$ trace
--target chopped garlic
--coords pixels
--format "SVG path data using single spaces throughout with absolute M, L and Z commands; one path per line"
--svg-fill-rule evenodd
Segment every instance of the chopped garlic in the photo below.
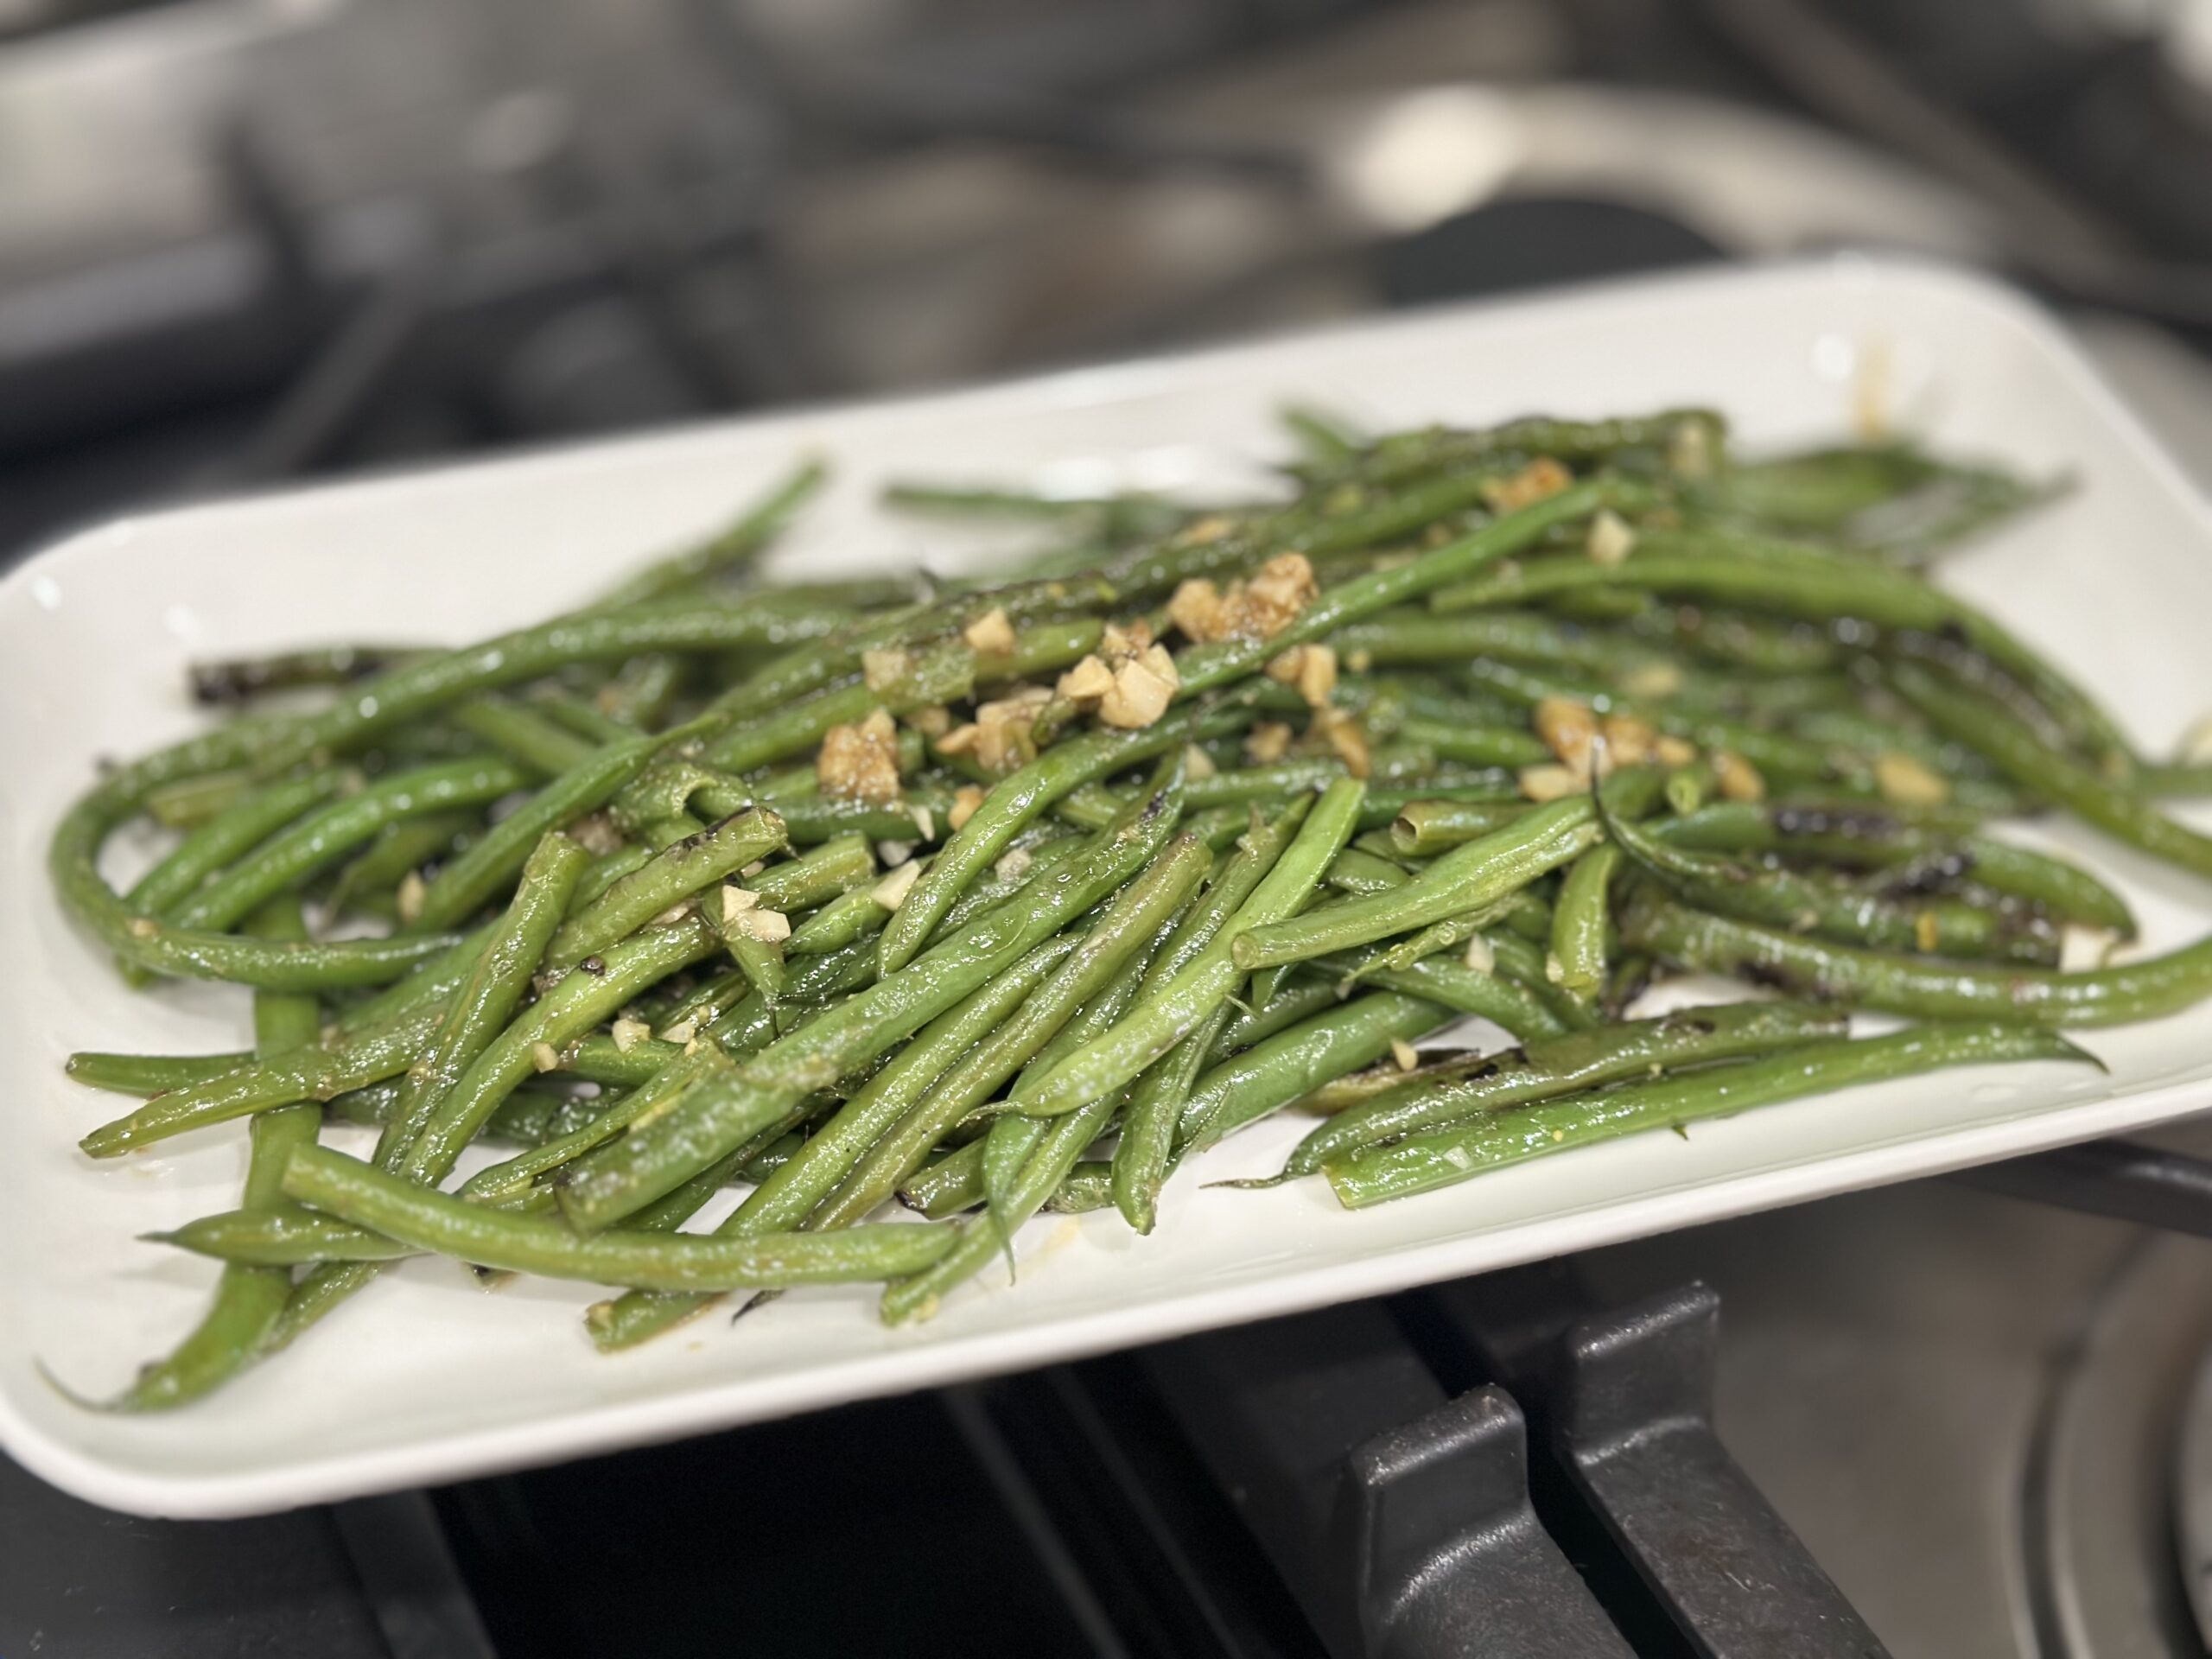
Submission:
M 1883 799 L 1895 804 L 1926 805 L 1941 804 L 1950 798 L 1948 781 L 1916 758 L 1900 752 L 1888 751 L 1877 756 L 1873 764 L 1874 778 Z
M 1001 880 L 1010 881 L 1017 880 L 1027 872 L 1033 861 L 1033 855 L 1027 849 L 1018 847 L 1007 849 L 994 864 L 994 873 Z
M 398 885 L 396 899 L 397 916 L 403 924 L 411 924 L 420 916 L 427 890 L 426 883 L 418 871 L 410 869 L 403 877 Z
M 1125 729 L 1139 729 L 1154 724 L 1166 712 L 1179 684 L 1175 678 L 1164 678 L 1142 659 L 1126 662 L 1114 675 L 1112 688 L 1100 700 L 1098 716 L 1103 725 Z
M 922 865 L 911 861 L 900 865 L 878 881 L 871 890 L 870 897 L 885 909 L 896 912 L 921 875 Z
M 659 1033 L 660 1040 L 680 1045 L 688 1044 L 696 1033 L 696 1020 L 687 1020 L 669 1026 Z
M 1609 508 L 1601 509 L 1593 516 L 1586 543 L 1586 552 L 1592 563 L 1611 568 L 1622 564 L 1633 550 L 1636 542 L 1635 531 L 1619 514 Z
M 1563 765 L 1551 763 L 1522 767 L 1516 775 L 1519 786 L 1523 797 L 1538 803 L 1547 803 L 1587 791 L 1590 786 L 1589 775 Z
M 1764 778 L 1751 762 L 1731 751 L 1715 751 L 1712 758 L 1718 789 L 1724 798 L 1738 801 L 1758 801 L 1764 798 L 1766 791 Z
M 541 1040 L 534 1044 L 531 1051 L 533 1065 L 538 1073 L 546 1073 L 558 1070 L 562 1064 L 559 1052 L 549 1042 Z
M 861 655 L 864 682 L 870 690 L 880 693 L 896 686 L 912 674 L 912 658 L 908 652 L 897 648 L 874 648 L 863 650 Z
M 934 739 L 942 738 L 951 730 L 953 721 L 950 711 L 944 704 L 929 704 L 910 710 L 905 717 L 907 724 L 925 737 Z
M 912 857 L 917 843 L 887 839 L 875 842 L 874 850 L 879 861 L 887 869 L 904 865 Z
M 1532 721 L 1535 733 L 1568 771 L 1586 779 L 1593 766 L 1595 743 L 1600 732 L 1599 719 L 1590 706 L 1563 696 L 1546 696 L 1536 705 Z
M 1495 970 L 1495 953 L 1488 939 L 1480 933 L 1475 933 L 1468 940 L 1462 959 L 1465 966 L 1476 972 L 1488 974 Z
M 731 925 L 747 938 L 762 944 L 779 944 L 790 937 L 791 930 L 787 916 L 783 912 L 766 908 L 752 908 L 742 912 L 732 919 Z
M 721 890 L 721 907 L 722 921 L 726 926 L 734 921 L 741 915 L 759 906 L 760 899 L 758 893 L 733 885 L 725 884 Z
M 1682 674 L 1679 665 L 1670 661 L 1654 660 L 1637 664 L 1622 677 L 1622 690 L 1630 696 L 1640 700 L 1658 701 L 1671 697 L 1682 688 Z
M 2093 970 L 2107 966 L 2118 939 L 2111 931 L 2077 924 L 2067 924 L 2061 931 L 2059 970 L 2070 973 Z
M 1510 476 L 1483 484 L 1482 494 L 1494 512 L 1503 513 L 1517 512 L 1561 493 L 1573 483 L 1573 475 L 1563 464 L 1548 456 L 1540 456 Z
M 614 1020 L 610 1028 L 611 1037 L 620 1052 L 627 1053 L 639 1042 L 651 1037 L 651 1027 L 645 1020 L 626 1016 Z
M 956 832 L 962 829 L 982 804 L 986 794 L 980 785 L 964 785 L 956 791 L 952 804 L 948 811 L 948 826 Z
M 1012 652 L 1016 644 L 1014 631 L 1003 607 L 995 607 L 963 628 L 963 639 L 976 652 L 992 655 L 1005 655 Z
M 935 825 L 933 813 L 926 805 L 917 804 L 910 810 L 910 816 L 912 819 L 922 841 L 926 842 L 935 840 Z
M 825 733 L 817 760 L 817 775 L 823 793 L 884 806 L 898 801 L 900 790 L 896 727 L 888 711 L 878 706 L 858 723 L 833 726 Z
M 1656 738 L 1654 747 L 1655 755 L 1661 764 L 1671 767 L 1687 766 L 1696 760 L 1698 752 L 1694 745 L 1687 740 L 1670 734 L 1662 734 Z
M 1217 775 L 1217 768 L 1211 755 L 1205 749 L 1195 744 L 1188 744 L 1183 755 L 1186 779 L 1196 781 L 1211 779 Z
M 1395 1063 L 1401 1072 L 1412 1072 L 1420 1064 L 1418 1052 L 1412 1044 L 1401 1038 L 1392 1038 L 1389 1048 Z
M 1287 752 L 1293 737 L 1292 728 L 1286 723 L 1271 721 L 1256 724 L 1246 738 L 1243 747 L 1247 759 L 1255 765 L 1268 765 L 1281 760 Z
M 1056 689 L 1060 696 L 1078 703 L 1090 703 L 1103 696 L 1113 688 L 1114 674 L 1100 656 L 1094 653 L 1082 658 L 1060 676 Z

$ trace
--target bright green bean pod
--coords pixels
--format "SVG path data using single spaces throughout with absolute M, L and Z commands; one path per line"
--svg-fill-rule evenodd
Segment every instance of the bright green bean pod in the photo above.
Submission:
M 151 1056 L 87 1051 L 71 1054 L 64 1070 L 72 1079 L 98 1090 L 147 1097 L 228 1075 L 252 1065 L 255 1057 L 251 1052 L 233 1052 L 201 1056 Z
M 1602 835 L 1590 797 L 1570 797 L 1537 808 L 1502 830 L 1447 851 L 1404 887 L 1366 898 L 1350 899 L 1300 918 L 1245 932 L 1236 944 L 1236 964 L 1250 969 L 1300 961 L 1366 944 L 1494 903 L 1552 869 L 1570 862 L 1599 842 Z
M 442 1020 L 423 1056 L 410 1066 L 400 1101 L 378 1141 L 374 1161 L 384 1169 L 398 1170 L 454 1086 L 513 1019 L 590 856 L 580 844 L 556 831 L 543 837 L 526 862 L 514 898 L 468 975 L 448 1004 Z
M 1351 834 L 1364 788 L 1356 779 L 1333 783 L 1317 800 L 1292 842 L 1227 922 L 1185 963 L 1178 963 L 1174 940 L 1128 1016 L 1114 1028 L 1015 1096 L 1014 1109 L 1032 1116 L 1052 1116 L 1116 1093 L 1165 1055 L 1226 1001 L 1243 973 L 1231 951 L 1250 932 L 1299 908 Z
M 298 1049 L 220 1076 L 156 1096 L 131 1113 L 94 1129 L 79 1143 L 92 1157 L 114 1156 L 195 1128 L 305 1100 L 321 1101 L 401 1072 L 416 1058 L 436 1029 L 442 1010 L 429 1007 L 324 1046 L 319 1045 Z
M 694 916 L 673 925 L 648 930 L 601 952 L 597 973 L 582 967 L 573 969 L 486 1046 L 440 1100 L 420 1135 L 406 1147 L 397 1169 L 410 1179 L 433 1185 L 443 1177 L 501 1100 L 537 1068 L 543 1049 L 555 1051 L 611 1015 L 640 992 L 670 975 L 713 953 L 717 943 L 711 931 Z
M 654 918 L 785 845 L 781 823 L 771 813 L 755 808 L 724 819 L 664 849 L 637 870 L 621 879 L 561 925 L 548 950 L 545 961 L 553 969 L 568 968 L 626 938 Z
M 1999 1018 L 2046 1027 L 2088 1027 L 2129 1023 L 2176 1012 L 2212 995 L 2212 936 L 2166 955 L 2122 966 L 2076 972 L 2031 968 L 1979 968 L 1905 957 L 1842 945 L 1688 909 L 1644 891 L 1634 896 L 1621 917 L 1624 943 L 1696 969 L 1735 975 L 1810 995 L 1920 1018 L 1960 1020 Z
M 1402 968 L 1369 967 L 1363 977 L 1373 985 L 1439 1003 L 1459 1013 L 1484 1018 L 1520 1040 L 1530 1040 L 1562 1034 L 1578 1027 L 1563 1019 L 1553 1005 L 1522 982 L 1503 972 L 1471 968 L 1463 961 L 1432 955 Z
M 821 461 L 810 459 L 802 463 L 731 524 L 697 544 L 656 562 L 610 590 L 595 608 L 612 611 L 661 600 L 712 577 L 741 570 L 753 564 L 779 533 L 819 492 L 828 475 Z
M 1559 985 L 1580 1001 L 1589 1001 L 1601 990 L 1609 977 L 1608 941 L 1612 930 L 1609 892 L 1623 857 L 1619 848 L 1609 842 L 1584 852 L 1569 868 L 1553 912 L 1552 958 L 1560 968 Z
M 605 804 L 663 749 L 715 729 L 716 720 L 703 718 L 658 734 L 642 736 L 597 750 L 591 760 L 550 782 L 525 804 L 499 822 L 428 883 L 413 926 L 424 930 L 452 926 L 492 899 L 518 873 L 531 849 L 543 836 Z
M 1939 729 L 1977 751 L 2023 787 L 2070 810 L 2096 828 L 2192 874 L 2212 877 L 2212 840 L 2168 818 L 2139 794 L 2105 778 L 2068 756 L 2053 751 L 1992 701 L 1945 683 L 1913 665 L 1897 663 L 1891 670 L 1892 683 Z
M 359 1227 L 288 1204 L 283 1211 L 237 1210 L 194 1219 L 171 1231 L 143 1234 L 143 1242 L 162 1243 L 231 1263 L 264 1269 L 312 1266 L 327 1261 L 365 1262 L 395 1260 L 419 1253 L 411 1248 Z M 278 1312 L 292 1285 L 289 1271 L 281 1273 L 282 1288 L 274 1312 Z
M 127 1412 L 168 1409 L 204 1396 L 252 1363 L 289 1295 L 291 1274 L 286 1270 L 245 1265 L 226 1265 L 206 1316 L 170 1354 L 143 1369 L 130 1388 L 105 1408 Z M 251 1144 L 242 1206 L 247 1213 L 265 1216 L 290 1208 L 281 1193 L 281 1177 L 294 1147 L 313 1146 L 321 1124 L 320 1106 L 306 1103 L 260 1114 L 251 1124 Z M 262 993 L 256 997 L 254 1016 L 257 1052 L 271 1056 L 313 1041 L 321 1026 L 320 1007 L 313 995 Z M 263 938 L 303 938 L 305 930 L 297 899 L 271 902 L 250 925 Z
M 716 1044 L 706 1041 L 690 1052 L 664 1044 L 671 1057 L 610 1109 L 560 1136 L 478 1172 L 460 1187 L 460 1196 L 476 1201 L 498 1203 L 530 1188 L 533 1184 L 622 1133 L 640 1114 L 656 1110 L 705 1077 L 734 1066 L 734 1061 Z
M 327 902 L 332 911 L 341 912 L 359 903 L 389 896 L 408 875 L 464 848 L 483 824 L 483 814 L 471 810 L 456 809 L 402 820 L 386 825 L 361 853 L 343 866 L 331 888 Z
M 1411 1077 L 1341 1110 L 1306 1136 L 1292 1153 L 1277 1180 L 1303 1177 L 1380 1146 L 1476 1116 L 1671 1071 L 1721 1061 L 1758 1058 L 1771 1052 L 1841 1037 L 1847 1033 L 1847 1016 L 1802 1003 L 1759 1001 L 1684 1009 L 1654 1018 L 1555 1037 L 1478 1059 L 1460 1076 L 1443 1082 Z
M 1211 1049 L 1233 1010 L 1225 1001 L 1211 1011 L 1133 1084 L 1122 1108 L 1122 1128 L 1110 1162 L 1110 1183 L 1116 1208 L 1136 1234 L 1148 1236 L 1156 1223 L 1158 1199 L 1172 1168 L 1176 1132 Z M 992 1211 L 1007 1235 L 1017 1224 L 1013 1216 L 1019 1171 L 994 1171 L 987 1151 L 986 1186 Z M 1005 1122 L 1043 1124 L 1038 1120 L 1014 1116 L 993 1127 L 994 1138 Z
M 273 783 L 251 791 L 242 801 L 201 825 L 148 872 L 124 895 L 124 903 L 131 912 L 166 917 L 210 879 L 337 791 L 343 775 L 331 769 L 308 776 Z
M 2025 1060 L 2089 1060 L 2089 1057 L 2053 1033 L 2005 1023 L 1914 1027 L 1886 1036 L 1815 1043 L 1764 1058 L 1618 1086 L 1478 1117 L 1466 1123 L 1429 1132 L 1325 1168 L 1340 1203 L 1355 1209 L 1456 1183 L 1491 1169 L 1622 1135 L 1681 1125 L 1818 1093 L 1957 1065 Z
M 932 1221 L 946 1219 L 986 1202 L 987 1192 L 982 1166 L 989 1136 L 969 1143 L 915 1173 L 897 1189 L 900 1201 Z M 995 1134 L 999 1122 L 1018 1122 L 1041 1127 L 1043 1120 L 998 1119 L 992 1127 Z
M 734 1238 L 620 1230 L 580 1237 L 558 1224 L 473 1204 L 405 1181 L 335 1152 L 311 1147 L 296 1150 L 283 1178 L 285 1193 L 302 1203 L 405 1245 L 488 1268 L 569 1280 L 669 1290 L 714 1290 L 891 1279 L 921 1270 L 943 1255 L 953 1241 L 936 1227 L 908 1224 L 873 1225 L 826 1234 Z
M 1097 732 L 1066 741 L 999 782 L 937 855 L 924 875 L 907 893 L 880 937 L 880 970 L 887 976 L 911 962 L 966 887 L 1012 843 L 1016 835 L 1054 802 L 1084 784 L 1163 753 L 1179 751 L 1190 734 L 1195 719 L 1184 715 L 1160 720 L 1149 728 L 1132 733 Z

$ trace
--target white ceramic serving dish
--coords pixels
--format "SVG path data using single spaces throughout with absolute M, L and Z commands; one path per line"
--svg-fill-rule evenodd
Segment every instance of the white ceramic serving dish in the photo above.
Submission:
M 0 582 L 0 961 L 8 964 L 0 1084 L 0 1445 L 44 1478 L 105 1506 L 156 1514 L 232 1516 L 544 1462 L 1281 1313 L 2175 1118 L 2212 1104 L 2212 1007 L 2088 1039 L 2111 1073 L 2051 1065 L 1938 1074 L 1574 1153 L 1370 1212 L 1344 1213 L 1319 1182 L 1262 1192 L 1200 1191 L 1206 1179 L 1271 1170 L 1301 1124 L 1273 1122 L 1233 1140 L 1173 1182 L 1156 1234 L 1135 1239 L 1111 1216 L 1040 1219 L 1021 1238 L 1021 1281 L 972 1286 L 922 1328 L 884 1330 L 865 1288 L 795 1293 L 735 1326 L 717 1317 L 620 1358 L 595 1354 L 577 1320 L 593 1290 L 531 1281 L 484 1293 L 448 1263 L 410 1262 L 291 1351 L 199 1406 L 164 1417 L 118 1420 L 79 1410 L 44 1382 L 37 1363 L 91 1395 L 115 1389 L 197 1318 L 214 1268 L 135 1236 L 232 1204 L 245 1161 L 243 1125 L 97 1166 L 73 1142 L 122 1104 L 67 1082 L 61 1061 L 75 1047 L 172 1052 L 237 1047 L 247 1029 L 243 993 L 197 985 L 134 994 L 56 910 L 42 867 L 48 834 L 99 755 L 136 752 L 193 728 L 181 671 L 193 658 L 338 638 L 463 639 L 531 620 L 594 592 L 629 563 L 708 527 L 806 448 L 833 460 L 837 485 L 781 556 L 807 573 L 963 556 L 946 528 L 883 516 L 872 498 L 893 475 L 1178 488 L 1244 482 L 1281 447 L 1271 411 L 1300 397 L 1381 424 L 1714 403 L 1757 444 L 1847 431 L 1874 357 L 1894 410 L 1948 445 L 2079 476 L 2070 499 L 1958 557 L 1946 576 L 2094 683 L 2153 753 L 2212 703 L 2212 520 L 2168 461 L 2044 314 L 1973 276 L 1855 259 L 1607 286 L 884 404 L 790 414 L 500 462 L 200 507 L 108 525 L 47 552 Z M 2068 833 L 2139 899 L 2153 949 L 2212 924 L 2205 890 L 2112 846 Z

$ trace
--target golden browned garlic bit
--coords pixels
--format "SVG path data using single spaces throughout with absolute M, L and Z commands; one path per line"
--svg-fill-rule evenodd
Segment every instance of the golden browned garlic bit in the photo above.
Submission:
M 1265 668 L 1269 677 L 1294 687 L 1309 705 L 1317 709 L 1327 704 L 1338 682 L 1338 664 L 1332 647 L 1318 644 L 1297 645 L 1271 659 Z
M 912 709 L 905 717 L 908 726 L 928 739 L 940 739 L 951 730 L 954 722 L 950 710 L 944 704 L 929 704 Z
M 1247 736 L 1243 746 L 1246 757 L 1254 765 L 1269 765 L 1282 760 L 1288 751 L 1294 734 L 1292 729 L 1286 722 L 1265 721 L 1255 725 Z
M 970 784 L 960 786 L 955 792 L 952 803 L 946 813 L 949 828 L 956 832 L 962 828 L 980 807 L 983 802 L 985 792 L 981 786 Z
M 1645 721 L 1623 713 L 1605 715 L 1599 725 L 1605 742 L 1604 764 L 1607 766 L 1641 766 L 1649 762 L 1656 755 L 1657 734 Z
M 861 659 L 864 682 L 872 691 L 883 692 L 897 685 L 911 673 L 913 664 L 912 655 L 906 650 L 893 647 L 862 650 Z
M 1329 707 L 1316 708 L 1312 716 L 1310 730 L 1320 736 L 1331 751 L 1341 760 L 1352 777 L 1366 779 L 1371 773 L 1371 753 L 1363 726 L 1350 711 Z
M 972 753 L 982 766 L 995 774 L 1013 771 L 1035 757 L 1033 728 L 1041 708 L 1052 700 L 1052 691 L 1042 686 L 1020 686 L 1002 698 L 978 705 L 974 721 L 957 727 L 937 744 L 940 754 Z
M 1136 658 L 1126 661 L 1114 672 L 1112 687 L 1101 697 L 1097 715 L 1103 724 L 1116 728 L 1133 729 L 1149 726 L 1165 714 L 1180 685 L 1179 676 L 1172 658 L 1163 646 L 1153 645 Z
M 1671 734 L 1661 734 L 1656 740 L 1654 748 L 1655 756 L 1662 766 L 1677 768 L 1688 766 L 1696 760 L 1698 752 L 1695 746 L 1688 740 Z
M 995 607 L 963 628 L 963 639 L 970 648 L 983 655 L 1005 655 L 1012 652 L 1016 644 L 1014 631 L 1003 607 Z
M 1549 763 L 1522 767 L 1516 776 L 1521 792 L 1528 799 L 1541 804 L 1588 791 L 1591 785 L 1587 772 L 1579 772 L 1563 764 Z
M 1624 563 L 1634 549 L 1636 534 L 1626 520 L 1611 508 L 1602 508 L 1593 516 L 1586 543 L 1586 554 L 1594 563 L 1610 567 Z
M 1187 579 L 1179 585 L 1166 607 L 1169 619 L 1187 639 L 1201 643 L 1230 638 L 1271 639 L 1290 626 L 1317 595 L 1319 589 L 1310 563 L 1302 553 L 1283 553 L 1270 558 L 1250 578 L 1232 583 L 1225 592 L 1205 577 Z
M 817 764 L 818 784 L 823 794 L 878 804 L 895 804 L 900 793 L 896 727 L 888 711 L 878 707 L 858 723 L 832 727 L 824 735 Z
M 1876 757 L 1873 765 L 1874 778 L 1882 798 L 1891 804 L 1904 805 L 1936 805 L 1948 801 L 1951 794 L 1948 780 L 1919 760 L 1899 751 L 1885 751 Z
M 1600 734 L 1599 719 L 1589 706 L 1566 697 L 1547 696 L 1538 702 L 1531 721 L 1535 734 L 1552 751 L 1562 766 L 1579 778 L 1587 779 L 1593 766 L 1595 745 Z
M 1494 512 L 1501 514 L 1518 511 L 1562 492 L 1573 483 L 1573 474 L 1560 461 L 1541 455 L 1507 478 L 1485 483 L 1481 489 L 1485 501 Z
M 1751 763 L 1732 752 L 1715 750 L 1712 757 L 1717 787 L 1724 798 L 1737 801 L 1758 801 L 1764 798 L 1766 791 L 1764 778 Z

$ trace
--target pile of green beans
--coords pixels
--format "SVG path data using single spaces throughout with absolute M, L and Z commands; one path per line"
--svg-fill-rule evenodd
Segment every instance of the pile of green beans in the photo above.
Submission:
M 891 509 L 1030 525 L 1038 543 L 1000 580 L 770 584 L 760 561 L 825 476 L 810 460 L 717 535 L 657 562 L 569 614 L 459 649 L 346 642 L 195 667 L 188 686 L 223 723 L 105 772 L 54 830 L 50 868 L 63 905 L 129 981 L 222 979 L 254 993 L 253 1047 L 197 1056 L 73 1055 L 73 1078 L 135 1102 L 80 1138 L 102 1160 L 247 1122 L 251 1153 L 238 1206 L 149 1236 L 224 1264 L 206 1319 L 105 1408 L 145 1412 L 191 1402 L 301 1337 L 398 1259 L 418 1255 L 611 1287 L 585 1326 L 605 1350 L 642 1342 L 731 1292 L 875 1281 L 887 1321 L 923 1319 L 967 1281 L 1014 1258 L 1020 1224 L 1042 1211 L 1113 1211 L 1139 1235 L 1163 1223 L 1178 1171 L 1227 1137 L 1291 1109 L 1320 1116 L 1261 1187 L 1312 1176 L 1353 1208 L 1456 1183 L 1504 1164 L 1834 1088 L 1961 1065 L 2082 1060 L 2058 1029 L 2161 1016 L 2212 993 L 2212 942 L 2079 970 L 2069 944 L 2133 940 L 2127 902 L 2088 869 L 2005 838 L 1989 819 L 2059 811 L 2188 873 L 2212 876 L 2212 842 L 2166 816 L 2212 767 L 2145 760 L 2088 691 L 2035 647 L 1929 579 L 1943 552 L 2047 496 L 2041 484 L 1894 442 L 1740 461 L 1718 414 L 1686 410 L 1364 435 L 1300 409 L 1287 499 L 1194 506 L 1140 495 L 1064 502 L 998 487 L 897 485 Z M 1726 975 L 1789 994 L 1650 1014 L 1641 997 L 1667 971 Z M 103 870 L 111 836 L 149 823 L 167 848 L 121 889 Z M 1854 1039 L 1855 1009 L 1905 1016 L 1904 1029 Z

